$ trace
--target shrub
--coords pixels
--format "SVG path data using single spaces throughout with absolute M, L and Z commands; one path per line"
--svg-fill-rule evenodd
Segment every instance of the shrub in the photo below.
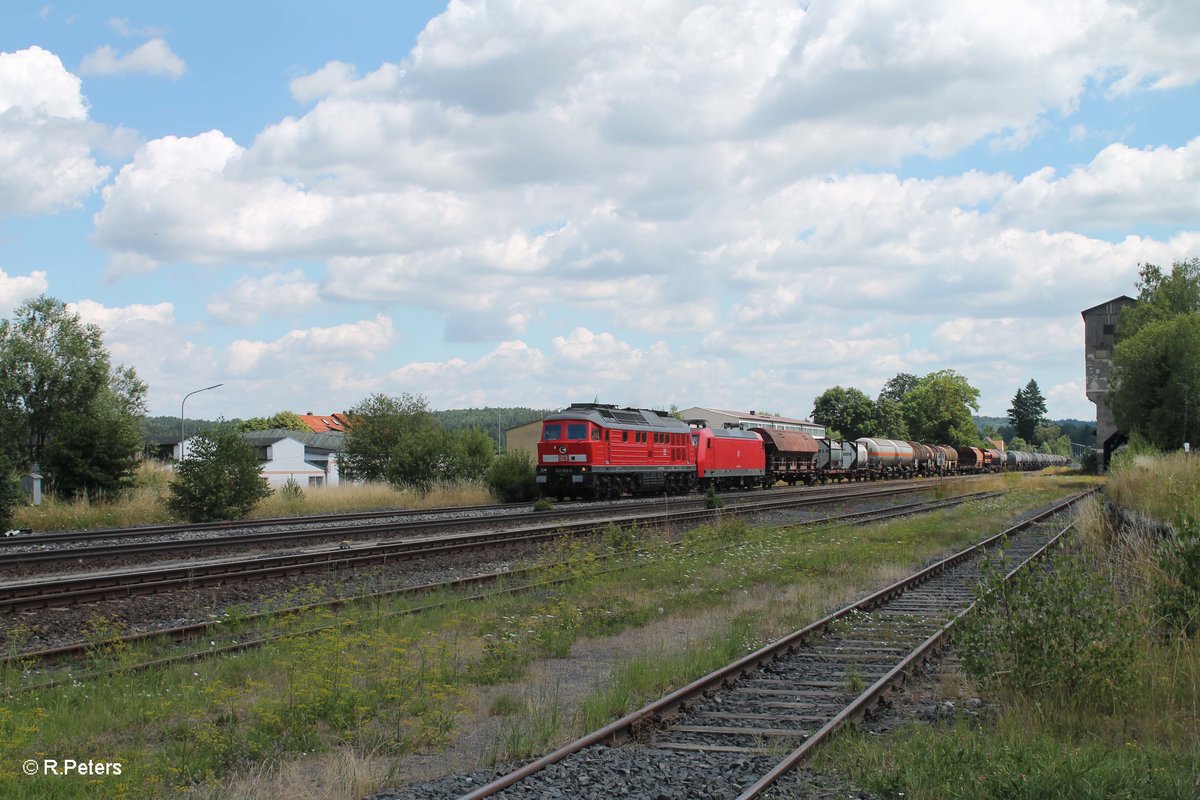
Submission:
M 542 497 L 537 500 L 533 505 L 532 510 L 536 512 L 552 511 L 553 505 L 549 499 L 550 498 Z
M 613 551 L 622 552 L 634 549 L 639 537 L 639 531 L 637 526 L 623 527 L 614 523 L 609 523 L 603 530 L 603 537 L 606 545 Z
M 282 500 L 289 504 L 298 504 L 303 502 L 305 498 L 305 493 L 303 489 L 293 477 L 289 476 L 288 480 L 279 488 L 279 495 Z
M 705 494 L 705 508 L 711 510 L 724 508 L 725 504 L 723 500 L 719 497 L 717 495 L 714 488 L 709 487 Z
M 15 473 L 7 464 L 0 460 L 0 526 L 5 527 L 10 523 L 14 509 L 24 501 L 24 497 L 19 480 Z
M 989 562 L 977 593 L 977 605 L 955 635 L 964 669 L 982 683 L 1032 696 L 1059 696 L 1075 703 L 1094 699 L 1101 703 L 1121 702 L 1133 681 L 1136 636 L 1116 593 L 1105 577 L 1081 556 L 1064 557 L 1024 570 L 1007 582 L 1003 563 Z
M 538 494 L 534 464 L 531 457 L 525 451 L 514 451 L 495 458 L 487 471 L 485 480 L 502 502 L 525 502 L 536 498 Z
M 1200 629 L 1200 526 L 1193 520 L 1184 518 L 1175 527 L 1176 535 L 1165 543 L 1160 551 L 1159 562 L 1161 569 L 1156 588 L 1158 610 L 1165 624 L 1174 632 L 1190 636 Z
M 193 522 L 197 522 L 244 516 L 261 500 L 273 493 L 260 473 L 256 455 L 252 447 L 231 429 L 219 427 L 196 435 L 188 441 L 188 455 L 178 464 L 176 480 L 171 484 L 168 504 L 172 512 Z

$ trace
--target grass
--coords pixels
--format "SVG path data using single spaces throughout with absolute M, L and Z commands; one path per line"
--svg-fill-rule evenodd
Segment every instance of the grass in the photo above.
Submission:
M 155 462 L 144 462 L 138 467 L 133 488 L 117 497 L 91 500 L 85 497 L 65 499 L 47 495 L 40 506 L 22 506 L 15 509 L 12 524 L 18 528 L 42 531 L 124 527 L 175 522 L 167 507 L 166 501 L 174 474 L 171 469 Z M 423 509 L 495 503 L 495 499 L 488 487 L 479 482 L 436 483 L 424 491 L 379 483 L 357 484 L 303 488 L 296 499 L 279 490 L 259 503 L 250 514 L 251 518 L 289 516 L 385 509 Z
M 861 732 L 844 735 L 833 750 L 818 755 L 817 766 L 851 765 L 847 773 L 863 788 L 882 797 L 910 800 L 941 800 L 945 798 L 991 798 L 1009 800 L 1061 798 L 1107 800 L 1114 798 L 1194 798 L 1195 762 L 1173 748 L 1149 747 L 1135 741 L 1113 742 L 1086 736 L 1072 737 L 1061 732 L 1054 709 L 1042 713 L 1006 714 L 986 727 L 964 722 L 947 729 L 916 725 L 885 740 Z
M 304 614 L 277 622 L 278 629 L 330 624 L 321 634 L 276 642 L 259 650 L 161 671 L 128 673 L 12 697 L 0 709 L 0 796 L 7 798 L 74 797 L 223 797 L 284 796 L 294 764 L 312 761 L 371 776 L 386 776 L 405 754 L 451 742 L 481 687 L 522 679 L 534 659 L 566 655 L 580 640 L 633 630 L 649 630 L 662 649 L 630 660 L 577 712 L 553 691 L 543 695 L 503 688 L 515 698 L 496 705 L 503 732 L 473 757 L 501 758 L 533 751 L 631 710 L 651 698 L 813 620 L 867 587 L 886 583 L 947 548 L 959 547 L 994 529 L 997 519 L 1044 503 L 1062 493 L 1062 481 L 1022 481 L 1011 495 L 888 525 L 761 530 L 733 520 L 688 534 L 683 545 L 671 544 L 659 532 L 639 530 L 633 548 L 623 541 L 614 565 L 597 557 L 611 551 L 605 542 L 559 541 L 540 557 L 554 576 L 571 579 L 569 584 L 403 617 L 389 613 L 411 605 L 412 600 L 388 600 L 353 609 Z M 93 779 L 28 778 L 18 773 L 25 758 L 80 757 L 122 762 L 122 776 Z M 664 628 L 682 619 L 697 627 L 692 643 L 667 648 Z M 328 796 L 361 797 L 358 779 L 339 779 L 334 768 Z M 96 658 L 120 661 L 130 654 L 98 654 Z
M 1200 641 L 1165 624 L 1157 602 L 1163 587 L 1162 554 L 1175 545 L 1139 531 L 1113 530 L 1097 501 L 1080 514 L 1076 561 L 1089 563 L 1094 580 L 1110 584 L 1121 601 L 1121 613 L 1108 620 L 1118 636 L 1132 635 L 1134 646 L 1119 666 L 1133 681 L 1114 685 L 1115 692 L 1076 692 L 1046 684 L 985 690 L 956 674 L 957 683 L 946 695 L 957 701 L 984 692 L 992 713 L 944 726 L 913 725 L 887 738 L 857 731 L 837 739 L 817 757 L 817 766 L 843 771 L 863 788 L 879 795 L 914 800 L 949 797 L 1011 798 L 1195 798 L 1200 786 Z M 1159 519 L 1177 519 L 1180 514 L 1195 515 L 1200 475 L 1200 462 L 1180 456 L 1150 457 L 1130 458 L 1115 468 L 1105 488 L 1110 500 Z M 1098 631 L 1093 644 L 1107 634 Z
M 1161 456 L 1142 455 L 1121 459 L 1112 471 L 1105 489 L 1110 500 L 1118 506 L 1137 511 L 1161 521 L 1170 522 L 1185 514 L 1194 520 L 1200 520 L 1200 457 L 1179 452 Z

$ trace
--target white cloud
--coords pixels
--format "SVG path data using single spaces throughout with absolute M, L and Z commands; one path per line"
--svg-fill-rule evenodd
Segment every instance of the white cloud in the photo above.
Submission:
M 134 74 L 168 77 L 177 81 L 186 71 L 186 63 L 174 53 L 163 38 L 154 38 L 124 55 L 110 45 L 101 46 L 83 58 L 80 67 L 81 74 L 102 76 Z
M 132 366 L 149 387 L 148 404 L 159 413 L 177 413 L 184 394 L 196 388 L 221 382 L 225 366 L 210 346 L 200 343 L 204 335 L 204 329 L 178 324 L 172 302 L 109 307 L 88 298 L 68 305 L 84 322 L 98 325 L 103 332 L 104 344 L 111 354 L 113 363 Z M 221 403 L 222 397 L 200 397 L 190 400 L 187 409 L 190 417 L 234 416 Z
M 80 90 L 80 79 L 66 71 L 57 56 L 36 46 L 12 53 L 0 52 L 0 214 L 46 213 L 77 205 L 97 188 L 109 173 L 109 169 L 96 163 L 91 152 L 92 143 L 104 137 L 103 128 L 89 122 L 87 104 Z
M 10 277 L 4 270 L 0 268 L 0 315 L 7 317 L 21 303 L 44 293 L 48 287 L 48 283 L 45 271 L 34 271 L 26 276 L 15 275 Z
M 222 321 L 257 320 L 277 300 L 299 307 L 321 300 L 426 309 L 442 316 L 451 342 L 507 342 L 502 357 L 524 365 L 551 398 L 577 392 L 590 399 L 598 379 L 633 386 L 642 372 L 669 371 L 658 347 L 634 345 L 627 331 L 672 338 L 670 357 L 726 379 L 715 389 L 672 371 L 679 385 L 801 411 L 779 400 L 836 382 L 878 384 L 901 369 L 922 373 L 955 362 L 990 371 L 995 387 L 1013 376 L 990 348 L 983 319 L 1031 353 L 1044 344 L 1057 360 L 1079 309 L 1130 289 L 1136 263 L 1190 256 L 1200 240 L 1200 138 L 1180 147 L 1137 149 L 1114 143 L 1071 172 L 984 173 L 905 180 L 884 170 L 912 156 L 943 157 L 973 146 L 984 152 L 1021 150 L 1051 134 L 1078 143 L 1116 138 L 1071 119 L 1086 94 L 1143 92 L 1196 81 L 1196 13 L 1159 5 L 1086 0 L 1049 4 L 1024 0 L 985 8 L 944 0 L 910 3 L 683 2 L 579 4 L 456 1 L 429 25 L 408 57 L 361 74 L 355 65 L 334 60 L 288 84 L 305 113 L 269 124 L 249 143 L 217 131 L 147 142 L 104 191 L 94 240 L 112 252 L 112 273 L 146 271 L 168 263 L 252 263 L 277 272 L 240 281 L 211 297 L 209 312 Z M 270 374 L 304 361 L 312 337 L 296 331 L 275 341 L 239 340 L 228 351 L 241 374 Z M 390 380 L 445 381 L 438 397 L 475 398 L 491 361 L 450 359 L 407 365 Z M 341 387 L 386 385 L 352 365 L 323 364 Z M 320 286 L 285 267 L 304 259 L 325 262 Z M 1167 241 L 1117 233 L 1164 225 L 1184 227 Z M 517 341 L 532 329 L 551 332 L 536 344 Z
M 155 26 L 146 26 L 138 27 L 133 25 L 128 18 L 111 18 L 105 21 L 106 26 L 121 36 L 126 38 L 135 37 L 157 37 L 161 36 L 166 32 L 162 29 Z
M 1104 148 L 1088 165 L 1075 168 L 1060 179 L 1050 167 L 1033 173 L 1004 193 L 998 209 L 1009 221 L 1060 227 L 1122 227 L 1131 223 L 1188 225 L 1200 221 L 1200 136 L 1177 148 L 1164 147 L 1137 149 L 1118 143 Z
M 295 78 L 289 84 L 289 89 L 294 99 L 302 103 L 308 103 L 325 96 L 333 94 L 342 88 L 351 85 L 358 77 L 357 70 L 354 65 L 338 61 L 331 61 L 315 72 Z
M 308 310 L 319 301 L 318 284 L 307 279 L 301 269 L 286 273 L 273 273 L 261 278 L 242 277 L 226 290 L 216 293 L 207 306 L 209 313 L 224 323 L 249 325 L 256 323 L 262 314 L 290 315 Z
M 748 383 L 731 366 L 715 358 L 700 359 L 658 341 L 646 347 L 635 346 L 609 332 L 596 332 L 579 326 L 566 335 L 554 338 L 547 352 L 519 340 L 504 341 L 476 360 L 454 358 L 436 362 L 411 362 L 389 373 L 377 389 L 393 395 L 405 390 L 426 396 L 434 408 L 492 405 L 527 405 L 550 408 L 559 407 L 573 400 L 590 400 L 599 393 L 603 402 L 657 406 L 702 397 L 730 398 L 734 392 L 747 390 Z M 521 381 L 512 381 L 512 375 L 521 375 Z
M 166 302 L 153 305 L 137 304 L 121 307 L 107 307 L 94 301 L 85 299 L 78 302 L 69 304 L 69 309 L 79 314 L 82 322 L 94 324 L 109 332 L 116 332 L 124 326 L 145 323 L 153 325 L 170 325 L 174 323 L 174 307 L 172 303 Z
M 292 331 L 272 342 L 240 339 L 231 343 L 228 349 L 229 368 L 233 374 L 243 375 L 255 370 L 294 368 L 296 364 L 326 364 L 372 359 L 379 353 L 389 350 L 395 341 L 392 320 L 385 315 L 378 315 L 375 319 L 329 327 L 317 327 Z

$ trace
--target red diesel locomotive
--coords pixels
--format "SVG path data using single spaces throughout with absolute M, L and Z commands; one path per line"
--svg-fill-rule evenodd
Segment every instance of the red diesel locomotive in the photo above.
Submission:
M 543 493 L 558 498 L 614 498 L 626 493 L 686 493 L 694 487 L 697 467 L 691 427 L 663 412 L 638 409 L 618 409 L 614 406 L 593 403 L 576 405 L 544 419 L 541 438 L 537 446 L 537 481 Z

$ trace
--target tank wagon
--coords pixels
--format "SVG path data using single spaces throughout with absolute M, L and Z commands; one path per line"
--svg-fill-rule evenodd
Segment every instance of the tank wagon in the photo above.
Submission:
M 873 480 L 884 478 L 906 476 L 916 474 L 917 457 L 912 446 L 904 441 L 863 437 L 855 440 L 866 448 L 869 477 Z
M 972 474 L 1005 470 L 1034 470 L 1070 464 L 1068 458 L 1055 455 L 940 445 L 867 437 L 852 441 L 816 439 L 807 433 L 769 428 L 715 429 L 683 422 L 662 411 L 618 407 L 599 403 L 581 403 L 545 418 L 537 448 L 537 482 L 543 494 L 559 498 L 613 498 L 626 494 L 684 493 L 697 488 L 768 488 L 780 482 L 788 484 L 926 476 Z

